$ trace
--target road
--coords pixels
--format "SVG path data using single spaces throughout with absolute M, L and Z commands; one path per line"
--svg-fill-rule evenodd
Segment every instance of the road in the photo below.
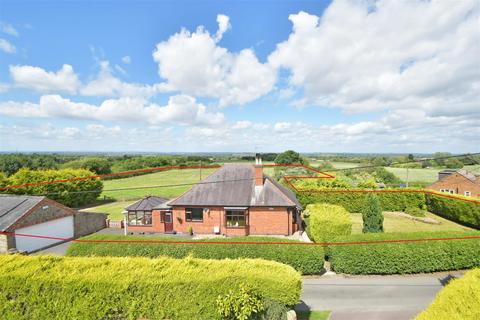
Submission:
M 381 320 L 403 320 L 412 319 L 430 304 L 438 292 L 449 279 L 461 276 L 460 272 L 420 275 L 396 276 L 345 276 L 337 275 L 314 278 L 304 278 L 302 300 L 302 304 L 297 306 L 297 310 L 332 310 L 331 320 Z

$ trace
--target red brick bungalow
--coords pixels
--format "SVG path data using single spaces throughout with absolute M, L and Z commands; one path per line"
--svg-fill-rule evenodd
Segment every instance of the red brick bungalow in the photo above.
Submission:
M 223 166 L 179 197 L 170 201 L 155 197 L 148 197 L 126 208 L 127 232 L 167 233 L 171 232 L 188 233 L 191 226 L 194 233 L 203 234 L 246 235 L 290 235 L 299 229 L 301 206 L 293 192 L 281 185 L 269 176 L 264 176 L 261 160 L 257 158 L 256 165 L 231 164 Z
M 447 170 L 449 169 L 439 172 L 437 181 L 426 188 L 431 189 L 452 194 L 457 194 L 465 196 L 469 196 L 480 197 L 480 176 L 474 174 L 465 170 Z

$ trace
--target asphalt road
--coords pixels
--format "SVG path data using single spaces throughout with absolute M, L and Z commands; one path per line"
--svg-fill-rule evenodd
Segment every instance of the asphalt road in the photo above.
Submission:
M 297 306 L 297 310 L 332 310 L 331 320 L 364 320 L 374 320 L 378 319 L 385 320 L 401 320 L 412 319 L 430 304 L 438 292 L 452 276 L 457 277 L 462 273 L 442 273 L 427 275 L 397 276 L 343 276 L 337 275 L 314 278 L 304 278 L 302 303 Z

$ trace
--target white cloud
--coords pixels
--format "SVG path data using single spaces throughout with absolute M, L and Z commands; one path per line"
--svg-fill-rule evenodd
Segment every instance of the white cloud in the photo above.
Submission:
M 199 103 L 192 97 L 183 95 L 171 96 L 166 106 L 162 106 L 148 102 L 144 99 L 138 98 L 125 97 L 118 99 L 107 99 L 98 106 L 86 103 L 74 102 L 69 99 L 65 99 L 58 95 L 42 95 L 38 104 L 29 102 L 22 103 L 13 101 L 0 102 L 0 114 L 7 115 L 13 117 L 44 118 L 57 118 L 86 119 L 104 121 L 120 121 L 156 124 L 173 124 L 182 125 L 213 126 L 218 125 L 223 123 L 225 119 L 223 113 L 213 112 L 209 112 L 205 106 Z
M 6 53 L 7 53 L 11 54 L 16 52 L 16 47 L 13 45 L 8 41 L 0 38 L 0 50 Z
M 302 12 L 289 16 L 294 28 L 287 41 L 278 44 L 276 49 L 269 57 L 269 61 L 273 66 L 291 71 L 290 85 L 304 90 L 304 98 L 296 101 L 296 105 L 311 105 L 339 107 L 349 112 L 365 112 L 385 109 L 418 108 L 436 113 L 446 108 L 454 112 L 472 112 L 479 109 L 478 104 L 471 101 L 479 101 L 480 75 L 478 60 L 480 54 L 479 7 L 476 1 L 384 1 L 373 2 L 347 1 L 334 1 L 321 17 Z
M 247 129 L 251 127 L 252 127 L 252 122 L 248 121 L 237 121 L 236 123 L 232 125 L 232 129 L 238 130 L 242 130 Z
M 122 57 L 121 59 L 124 64 L 130 64 L 131 62 L 131 57 L 127 55 L 127 56 Z
M 166 41 L 158 43 L 153 54 L 154 59 L 159 65 L 159 76 L 166 80 L 162 87 L 171 91 L 178 91 L 188 94 L 198 96 L 218 98 L 220 106 L 235 104 L 243 105 L 260 97 L 271 91 L 276 80 L 276 71 L 267 64 L 260 63 L 251 49 L 245 49 L 237 53 L 232 53 L 216 44 L 230 27 L 228 17 L 220 15 L 216 18 L 219 25 L 217 33 L 213 36 L 201 26 L 194 32 L 190 32 L 184 29 L 173 35 Z
M 222 38 L 224 33 L 230 29 L 231 27 L 231 25 L 229 21 L 229 17 L 225 15 L 221 14 L 220 13 L 217 17 L 218 28 L 217 32 L 214 37 L 215 42 L 219 42 Z
M 74 94 L 80 86 L 80 82 L 71 65 L 64 64 L 61 69 L 56 72 L 48 72 L 41 68 L 25 65 L 9 66 L 10 74 L 16 85 L 16 86 L 26 88 L 45 93 L 48 92 L 64 92 Z
M 0 30 L 3 32 L 12 36 L 18 36 L 19 34 L 18 32 L 11 24 L 2 22 L 0 24 Z
M 84 85 L 80 90 L 80 94 L 87 96 L 116 97 L 150 97 L 161 91 L 161 86 L 157 85 L 149 85 L 123 82 L 112 74 L 112 70 L 108 61 L 100 61 L 100 70 L 95 78 Z

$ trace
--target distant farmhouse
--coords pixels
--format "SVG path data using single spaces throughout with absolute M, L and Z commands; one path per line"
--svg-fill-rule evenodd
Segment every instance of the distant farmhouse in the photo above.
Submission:
M 457 194 L 465 196 L 471 196 L 480 197 L 480 176 L 472 173 L 465 170 L 455 170 L 447 169 L 439 172 L 437 181 L 426 188 L 431 189 L 452 194 Z
M 290 235 L 299 230 L 301 223 L 300 213 L 302 208 L 294 193 L 270 177 L 263 174 L 263 167 L 261 159 L 257 156 L 255 165 L 237 164 L 229 164 L 222 167 L 180 196 L 170 201 L 156 197 L 147 197 L 127 207 L 125 212 L 127 232 L 170 233 L 176 232 L 187 233 L 191 230 L 195 233 L 202 234 L 247 235 Z

